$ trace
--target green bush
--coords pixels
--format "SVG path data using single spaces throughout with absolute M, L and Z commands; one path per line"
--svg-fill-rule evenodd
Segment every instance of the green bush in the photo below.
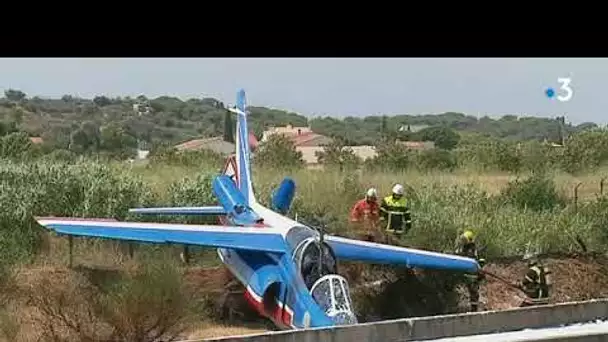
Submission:
M 151 192 L 141 179 L 123 170 L 96 163 L 84 161 L 73 164 L 39 162 L 23 164 L 4 161 L 0 166 L 0 203 L 3 213 L 0 217 L 0 257 L 3 261 L 11 262 L 28 260 L 34 253 L 40 242 L 39 237 L 43 230 L 33 221 L 32 216 L 116 217 L 120 219 L 126 216 L 128 207 L 150 204 Z
M 507 202 L 517 206 L 523 209 L 529 209 L 537 211 L 550 210 L 565 205 L 565 201 L 563 197 L 557 190 L 554 181 L 542 174 L 535 174 L 523 180 L 518 179 L 508 184 L 506 188 L 502 192 L 502 198 Z
M 416 166 L 420 169 L 425 171 L 429 170 L 452 171 L 456 168 L 457 164 L 456 158 L 450 151 L 438 149 L 429 150 L 421 151 L 417 156 Z

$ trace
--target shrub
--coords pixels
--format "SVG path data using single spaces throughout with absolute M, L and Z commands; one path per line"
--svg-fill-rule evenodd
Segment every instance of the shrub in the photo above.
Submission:
M 179 151 L 171 146 L 160 146 L 151 151 L 149 158 L 150 164 L 155 165 L 176 165 L 190 167 L 198 167 L 203 166 L 206 168 L 211 165 L 218 170 L 223 163 L 224 158 L 216 152 L 209 150 L 189 150 Z
M 0 207 L 4 209 L 0 219 L 0 261 L 15 262 L 29 260 L 40 245 L 42 229 L 33 221 L 32 216 L 116 217 L 120 219 L 126 216 L 128 207 L 150 204 L 151 193 L 140 178 L 134 176 L 123 170 L 109 166 L 85 161 L 74 164 L 51 163 L 39 162 L 26 164 L 5 162 L 0 166 Z
M 421 151 L 417 156 L 416 161 L 417 159 L 416 165 L 418 168 L 425 171 L 432 170 L 453 171 L 457 167 L 457 162 L 455 157 L 450 151 L 439 149 L 432 149 L 430 150 Z
M 303 167 L 304 163 L 301 152 L 296 150 L 295 146 L 292 140 L 280 134 L 274 134 L 269 137 L 267 141 L 262 142 L 258 148 L 254 157 L 255 164 L 262 167 L 283 170 L 295 169 Z
M 529 209 L 539 211 L 546 210 L 550 210 L 559 206 L 565 205 L 565 201 L 562 195 L 556 189 L 554 181 L 541 174 L 535 174 L 528 178 L 523 180 L 517 180 L 510 182 L 506 188 L 502 191 L 502 196 L 505 201 L 524 209 Z
M 30 315 L 29 322 L 39 334 L 39 339 L 57 341 L 134 341 L 138 342 L 169 341 L 174 340 L 183 331 L 191 313 L 191 297 L 182 285 L 181 276 L 174 265 L 158 263 L 134 269 L 124 274 L 112 285 L 97 283 L 85 273 L 66 269 L 47 269 L 32 273 L 22 274 L 19 296 L 13 299 L 22 302 L 35 309 Z

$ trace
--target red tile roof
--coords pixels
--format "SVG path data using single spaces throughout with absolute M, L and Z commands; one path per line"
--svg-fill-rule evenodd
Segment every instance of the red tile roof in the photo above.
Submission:
M 184 142 L 175 147 L 180 150 L 187 149 L 198 149 L 203 146 L 210 143 L 218 141 L 223 141 L 223 137 L 215 137 L 200 139 L 196 139 Z M 254 134 L 250 132 L 248 138 L 251 150 L 255 150 L 259 144 L 257 139 Z
M 325 136 L 312 132 L 305 132 L 298 135 L 299 134 L 283 134 L 287 137 L 292 140 L 295 146 L 299 146 L 318 138 L 326 138 Z

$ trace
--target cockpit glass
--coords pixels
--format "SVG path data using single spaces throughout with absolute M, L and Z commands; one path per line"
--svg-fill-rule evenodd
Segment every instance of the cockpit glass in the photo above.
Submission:
M 328 281 L 323 281 L 317 283 L 312 292 L 313 297 L 322 310 L 326 312 L 330 311 L 332 308 L 332 300 L 330 286 Z
M 340 281 L 338 281 L 340 280 L 336 278 L 332 279 L 332 286 L 334 290 L 334 293 L 336 305 L 336 310 L 348 310 L 349 308 L 347 304 L 347 300 Z
M 344 278 L 335 274 L 327 275 L 321 278 L 313 285 L 311 293 L 316 302 L 335 323 L 340 325 L 349 324 L 356 324 L 357 320 L 352 310 L 352 302 L 350 296 L 349 296 L 348 285 Z
M 349 286 L 345 279 L 343 278 L 342 277 L 341 281 L 343 285 L 343 288 L 345 292 L 345 297 L 348 298 L 349 301 L 351 297 L 350 295 Z
M 299 262 L 300 272 L 308 289 L 312 288 L 313 284 L 324 275 L 337 273 L 337 263 L 329 245 L 323 243 L 323 258 L 320 258 L 321 255 L 320 244 L 314 240 L 310 240 L 305 242 L 296 252 L 296 262 Z

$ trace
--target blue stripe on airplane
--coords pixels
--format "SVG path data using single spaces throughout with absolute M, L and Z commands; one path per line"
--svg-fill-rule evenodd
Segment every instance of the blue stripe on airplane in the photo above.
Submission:
M 86 225 L 70 224 L 49 224 L 46 226 L 61 234 L 95 237 L 112 239 L 116 239 L 157 243 L 165 243 L 188 244 L 223 248 L 240 249 L 257 251 L 283 253 L 286 248 L 283 238 L 277 234 L 235 233 L 201 231 L 169 230 L 142 228 L 132 228 L 116 226 L 114 227 L 106 227 Z
M 478 268 L 478 264 L 474 259 L 460 258 L 451 258 L 450 256 L 432 255 L 407 251 L 394 250 L 387 248 L 382 248 L 371 246 L 360 245 L 353 243 L 331 240 L 328 237 L 327 243 L 333 248 L 337 258 L 341 260 L 362 261 L 372 263 L 393 265 L 394 264 L 402 264 L 408 267 L 433 268 L 435 269 L 458 270 L 466 272 L 477 272 Z

